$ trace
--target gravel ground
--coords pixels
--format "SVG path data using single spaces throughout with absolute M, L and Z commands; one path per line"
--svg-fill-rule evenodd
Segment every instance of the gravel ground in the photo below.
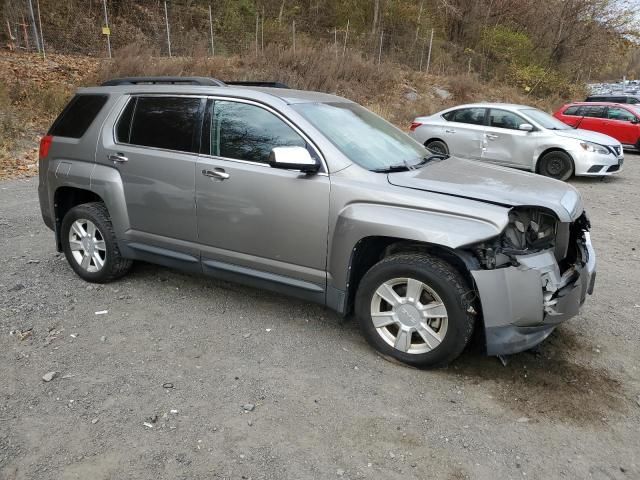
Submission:
M 364 343 L 355 325 L 318 306 L 243 287 L 140 263 L 122 281 L 98 287 L 82 282 L 55 251 L 52 234 L 40 220 L 35 179 L 0 182 L 0 245 L 3 255 L 0 278 L 0 479 L 322 479 L 326 478 L 421 479 L 557 479 L 640 479 L 640 294 L 638 286 L 640 262 L 640 157 L 627 155 L 626 171 L 614 179 L 572 181 L 583 193 L 593 224 L 593 239 L 600 258 L 597 287 L 580 316 L 561 326 L 537 351 L 512 356 L 507 367 L 473 348 L 446 370 L 422 371 L 387 362 Z M 43 374 L 59 372 L 51 382 L 42 381 Z

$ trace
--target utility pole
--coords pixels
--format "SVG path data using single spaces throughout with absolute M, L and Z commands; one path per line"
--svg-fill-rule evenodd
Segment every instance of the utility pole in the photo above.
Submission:
M 167 36 L 168 52 L 170 58 L 172 56 L 171 49 L 170 31 L 169 26 L 167 8 L 167 3 L 168 2 L 164 1 L 164 5 L 165 19 Z
M 428 53 L 426 69 L 426 72 L 428 75 L 430 64 L 432 50 L 432 46 L 434 33 L 434 29 L 432 27 L 430 38 Z
M 35 19 L 33 7 L 32 2 L 32 0 L 28 0 L 28 5 L 29 11 L 30 21 L 35 42 L 38 53 L 42 52 L 41 51 L 40 43 L 39 38 L 37 26 Z
M 380 41 L 378 59 L 378 65 L 380 65 L 381 61 L 381 55 L 383 43 L 383 30 L 381 29 Z
M 108 55 L 110 59 L 112 56 L 110 41 L 110 31 L 109 26 L 107 9 L 106 0 L 103 0 L 103 8 L 104 12 L 105 28 L 107 30 L 103 30 L 103 32 L 106 36 L 107 42 Z
M 212 12 L 211 5 L 209 5 L 208 8 L 209 13 L 210 33 L 211 48 L 212 56 L 215 56 L 214 41 L 213 35 L 212 16 Z
M 43 60 L 47 59 L 46 58 L 44 40 L 42 28 L 41 15 L 40 9 L 39 0 L 36 0 L 37 6 L 37 11 L 38 19 L 40 34 L 40 38 L 42 50 Z
M 258 56 L 258 44 L 259 24 L 259 15 L 260 14 L 256 13 L 255 36 L 255 53 L 256 59 Z
M 337 34 L 337 27 L 334 27 L 334 47 L 336 59 L 338 58 L 338 53 Z
M 265 16 L 264 11 L 264 7 L 263 7 L 261 19 L 261 52 L 264 56 L 264 18 Z

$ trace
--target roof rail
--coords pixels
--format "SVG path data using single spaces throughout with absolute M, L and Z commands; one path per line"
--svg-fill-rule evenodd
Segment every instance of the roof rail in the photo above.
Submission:
M 177 84 L 188 85 L 211 86 L 225 86 L 225 83 L 218 79 L 206 77 L 193 77 L 151 76 L 149 77 L 126 77 L 113 79 L 103 82 L 101 86 L 135 85 L 142 84 Z
M 278 88 L 282 88 L 289 89 L 290 87 L 283 83 L 278 82 L 258 81 L 226 81 L 225 84 L 229 85 L 244 86 L 263 87 Z

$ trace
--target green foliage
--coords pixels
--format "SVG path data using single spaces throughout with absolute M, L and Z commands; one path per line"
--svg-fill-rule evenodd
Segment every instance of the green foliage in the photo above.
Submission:
M 517 65 L 526 65 L 530 63 L 532 59 L 533 44 L 530 38 L 524 33 L 512 29 L 504 25 L 497 25 L 499 26 L 485 28 L 482 33 L 482 41 L 488 55 L 492 57 L 497 61 Z

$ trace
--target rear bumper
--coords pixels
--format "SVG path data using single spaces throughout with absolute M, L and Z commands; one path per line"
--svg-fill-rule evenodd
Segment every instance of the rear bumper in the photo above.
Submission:
M 501 355 L 517 353 L 531 348 L 544 340 L 557 325 L 577 315 L 587 295 L 593 292 L 596 270 L 596 257 L 588 232 L 584 232 L 583 237 L 578 243 L 580 258 L 576 265 L 561 274 L 552 250 L 516 257 L 520 265 L 492 270 L 477 270 L 471 272 L 476 284 L 482 308 L 485 327 L 487 354 L 492 355 Z

